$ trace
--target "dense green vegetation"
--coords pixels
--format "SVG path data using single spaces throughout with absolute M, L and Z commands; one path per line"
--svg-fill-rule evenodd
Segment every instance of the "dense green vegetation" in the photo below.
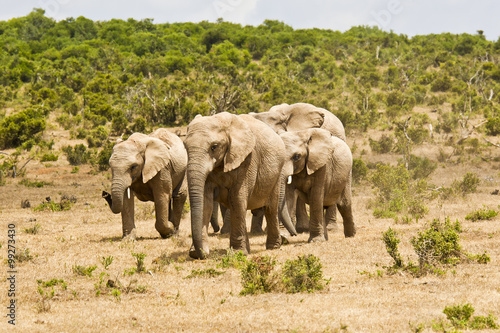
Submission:
M 500 43 L 487 41 L 482 34 L 448 34 L 409 37 L 369 27 L 355 27 L 345 32 L 315 29 L 295 30 L 282 22 L 267 20 L 257 27 L 221 22 L 155 24 L 150 20 L 126 20 L 94 21 L 81 17 L 57 21 L 47 17 L 42 9 L 35 9 L 26 16 L 0 22 L 0 101 L 2 121 L 0 129 L 0 146 L 17 147 L 26 141 L 36 139 L 35 134 L 45 129 L 47 115 L 56 111 L 59 123 L 79 138 L 94 137 L 90 132 L 101 126 L 97 142 L 89 142 L 90 146 L 102 146 L 102 135 L 119 135 L 158 126 L 185 125 L 196 113 L 207 114 L 226 110 L 241 113 L 262 111 L 277 103 L 309 102 L 330 109 L 341 118 L 349 130 L 379 126 L 394 121 L 417 105 L 430 105 L 437 108 L 445 101 L 452 102 L 453 114 L 441 114 L 442 121 L 435 127 L 439 131 L 453 131 L 461 114 L 479 114 L 488 119 L 487 133 L 497 135 L 500 116 L 500 66 L 498 62 Z M 414 133 L 415 140 L 425 140 L 425 135 Z

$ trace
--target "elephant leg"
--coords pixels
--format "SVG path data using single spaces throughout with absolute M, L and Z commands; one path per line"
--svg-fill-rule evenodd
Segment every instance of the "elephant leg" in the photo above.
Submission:
M 187 199 L 187 181 L 184 179 L 178 186 L 174 192 L 172 196 L 172 204 L 169 218 L 173 225 L 175 229 L 175 234 L 178 231 L 184 208 L 185 203 Z
M 258 209 L 252 210 L 252 214 L 251 231 L 252 234 L 262 234 L 264 233 L 263 228 L 264 208 L 260 208 Z
M 309 232 L 309 217 L 307 213 L 306 206 L 305 202 L 299 197 L 297 198 L 296 207 L 296 231 L 299 233 Z
M 221 212 L 223 219 L 223 225 L 220 231 L 221 234 L 226 234 L 230 233 L 231 227 L 231 215 L 230 210 L 225 207 L 221 205 L 220 206 Z
M 122 224 L 122 235 L 123 239 L 128 240 L 136 240 L 136 232 L 134 212 L 134 192 L 131 190 L 125 190 L 130 192 L 130 198 L 126 195 L 124 195 L 122 211 L 121 210 Z
M 250 248 L 246 225 L 246 206 L 244 203 L 235 201 L 235 203 L 231 205 L 231 208 L 227 210 L 225 216 L 225 225 L 230 222 L 230 247 L 235 251 L 241 251 L 245 254 L 250 254 Z M 226 221 L 227 217 L 230 221 Z
M 214 232 L 216 233 L 220 230 L 219 221 L 219 203 L 214 200 L 213 204 L 213 208 L 210 220 L 210 225 L 211 223 Z
M 166 193 L 159 193 L 161 194 L 156 194 L 154 198 L 155 202 L 155 212 L 156 218 L 155 229 L 159 232 L 161 237 L 165 239 L 172 236 L 176 231 L 174 224 L 169 220 L 170 204 L 170 196 Z
M 326 241 L 327 238 L 326 231 L 324 209 L 323 202 L 324 204 L 324 183 L 326 172 L 326 168 L 322 167 L 317 171 L 309 194 L 310 212 L 310 225 L 309 223 L 310 236 L 308 242 L 317 242 Z
M 269 203 L 265 208 L 265 214 L 267 226 L 267 232 L 266 249 L 279 249 L 282 243 L 281 238 L 279 226 L 278 216 L 279 204 L 279 197 L 280 185 L 278 182 L 273 190 L 270 198 Z
M 344 190 L 342 194 L 341 199 L 337 206 L 343 220 L 344 232 L 345 237 L 354 237 L 356 233 L 356 229 L 354 221 L 352 211 L 351 190 L 350 181 Z
M 328 230 L 334 231 L 338 229 L 337 220 L 337 209 L 336 205 L 332 205 L 332 206 L 327 207 L 326 211 L 325 222 Z

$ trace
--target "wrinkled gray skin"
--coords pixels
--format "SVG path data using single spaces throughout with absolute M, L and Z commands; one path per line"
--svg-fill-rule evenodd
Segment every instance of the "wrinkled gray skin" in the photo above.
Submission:
M 286 174 L 293 174 L 291 186 L 292 191 L 287 191 L 287 204 L 292 216 L 293 214 L 295 199 L 294 192 L 296 190 L 303 201 L 310 205 L 310 233 L 309 242 L 324 241 L 328 239 L 324 210 L 326 209 L 327 215 L 330 208 L 337 206 L 343 220 L 345 237 L 353 237 L 356 232 L 351 205 L 351 185 L 352 155 L 350 149 L 344 141 L 334 136 L 328 131 L 315 128 L 306 130 L 291 132 L 286 132 L 280 135 L 286 147 L 286 160 L 284 168 Z
M 112 173 L 112 181 L 111 196 L 104 191 L 103 194 L 111 208 L 112 212 L 116 214 L 121 213 L 124 238 L 136 239 L 136 229 L 134 219 L 134 196 L 143 201 L 153 201 L 155 205 L 156 222 L 155 227 L 163 239 L 173 235 L 178 229 L 184 204 L 187 196 L 187 183 L 186 179 L 187 153 L 181 140 L 174 134 L 165 129 L 159 129 L 150 135 L 134 133 L 126 140 L 115 145 L 109 161 Z M 128 188 L 130 188 L 130 198 L 128 194 Z
M 275 249 L 280 247 L 281 241 L 278 224 L 279 192 L 284 177 L 282 173 L 285 151 L 284 144 L 277 134 L 265 124 L 247 115 L 235 115 L 225 112 L 206 117 L 197 116 L 188 126 L 187 135 L 184 142 L 188 155 L 188 163 L 187 174 L 191 212 L 191 221 L 193 244 L 189 253 L 192 258 L 205 259 L 209 253 L 208 234 L 208 226 L 212 213 L 214 199 L 230 210 L 231 214 L 230 247 L 237 251 L 249 253 L 250 249 L 246 227 L 245 215 L 247 210 L 265 207 L 265 215 L 268 222 L 266 248 Z
M 290 131 L 295 131 L 304 130 L 312 128 L 321 128 L 327 130 L 334 136 L 346 141 L 346 136 L 344 127 L 341 121 L 332 113 L 326 109 L 320 108 L 308 103 L 302 103 L 288 104 L 285 103 L 273 106 L 269 111 L 251 115 L 267 124 L 278 134 Z M 309 231 L 309 219 L 304 202 L 299 197 L 296 206 L 296 213 L 291 216 L 292 221 L 296 228 L 297 232 L 305 232 Z M 332 206 L 328 211 L 327 223 L 328 229 L 334 230 L 338 228 L 336 220 L 336 207 Z M 252 221 L 252 231 L 257 232 L 262 229 L 262 215 L 259 217 L 255 215 Z

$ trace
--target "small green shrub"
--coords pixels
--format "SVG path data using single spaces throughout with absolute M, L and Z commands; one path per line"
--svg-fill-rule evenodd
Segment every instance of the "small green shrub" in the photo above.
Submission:
M 426 157 L 419 157 L 414 155 L 410 155 L 408 167 L 409 170 L 413 179 L 418 179 L 427 178 L 437 167 L 437 163 L 430 160 Z
M 92 274 L 95 269 L 97 269 L 97 267 L 96 265 L 88 266 L 89 267 L 78 265 L 74 265 L 72 268 L 74 274 L 82 276 L 92 277 Z
M 239 293 L 243 295 L 255 294 L 271 292 L 276 282 L 276 277 L 272 274 L 273 270 L 276 265 L 276 260 L 267 255 L 265 256 L 258 256 L 254 257 L 250 260 L 247 260 L 246 264 L 241 268 L 243 290 Z
M 103 265 L 105 269 L 109 269 L 107 268 L 112 264 L 114 257 L 112 256 L 105 257 L 103 256 L 101 260 L 101 264 Z
M 438 264 L 456 264 L 461 260 L 462 252 L 459 233 L 461 232 L 461 227 L 458 221 L 452 225 L 448 217 L 443 225 L 438 219 L 434 219 L 429 229 L 428 229 L 423 232 L 419 232 L 417 237 L 412 238 L 411 243 L 419 259 L 419 265 L 422 271 L 426 267 Z
M 425 204 L 429 189 L 426 181 L 422 179 L 416 180 L 412 179 L 408 170 L 402 165 L 395 167 L 388 165 L 377 164 L 377 169 L 373 174 L 371 178 L 373 185 L 376 190 L 376 197 L 374 203 L 374 216 L 380 218 L 396 218 L 398 213 L 409 214 L 415 218 L 418 219 L 424 216 L 428 210 Z
M 112 150 L 115 144 L 114 142 L 110 142 L 108 141 L 103 147 L 102 149 L 97 156 L 96 161 L 97 166 L 99 171 L 105 171 L 109 169 L 109 160 L 111 156 L 112 152 Z
M 136 265 L 135 272 L 137 273 L 146 272 L 146 268 L 144 262 L 146 255 L 145 253 L 132 253 L 132 255 L 135 259 L 136 257 Z
M 226 268 L 234 267 L 235 268 L 240 269 L 245 265 L 247 261 L 246 257 L 242 251 L 235 252 L 230 248 L 225 255 L 220 258 L 220 262 L 217 266 L 217 267 Z
M 497 216 L 498 215 L 498 211 L 493 210 L 486 207 L 483 207 L 483 208 L 470 213 L 466 215 L 465 219 L 474 222 L 481 220 L 489 220 Z
M 323 281 L 324 283 L 322 268 L 319 258 L 310 254 L 301 256 L 294 260 L 287 260 L 283 267 L 283 282 L 288 293 L 292 293 L 305 292 L 303 291 L 311 292 L 316 290 L 320 290 L 324 288 Z
M 443 312 L 447 318 L 455 328 L 464 329 L 473 329 L 477 330 L 486 329 L 498 329 L 499 327 L 496 323 L 496 319 L 491 313 L 488 317 L 480 316 L 476 316 L 472 317 L 475 311 L 471 304 L 467 303 L 463 305 L 446 306 Z
M 391 228 L 390 228 L 384 233 L 383 234 L 383 238 L 382 238 L 385 244 L 386 248 L 387 251 L 394 261 L 394 267 L 396 268 L 400 268 L 404 267 L 403 259 L 402 258 L 399 252 L 398 246 L 401 240 L 397 238 L 397 233 Z
M 500 117 L 495 117 L 493 118 L 488 118 L 485 127 L 487 135 L 496 136 L 500 134 Z
M 79 165 L 87 163 L 90 159 L 91 157 L 91 152 L 82 144 L 78 144 L 73 147 L 71 146 L 67 146 L 62 148 L 63 152 L 66 154 L 68 162 L 72 165 Z
M 394 140 L 390 137 L 386 135 L 382 135 L 381 139 L 377 141 L 373 140 L 374 139 L 369 138 L 369 145 L 373 152 L 381 154 L 387 153 L 391 152 L 394 146 Z
M 22 180 L 18 183 L 20 184 L 30 188 L 41 188 L 45 186 L 46 185 L 53 185 L 53 183 L 52 182 L 38 181 L 30 181 L 30 180 L 26 178 Z
M 41 228 L 40 224 L 36 223 L 33 227 L 29 227 L 24 229 L 24 232 L 28 234 L 32 234 L 33 235 L 38 234 Z
M 21 249 L 16 249 L 16 252 L 14 257 L 16 262 L 20 263 L 30 261 L 34 259 L 33 255 L 30 254 L 30 252 L 29 248 L 19 248 Z
M 184 278 L 187 278 L 185 279 L 199 277 L 204 277 L 211 278 L 219 276 L 225 273 L 225 271 L 218 271 L 213 268 L 210 268 L 206 269 L 198 269 L 192 270 L 190 274 Z
M 354 183 L 358 183 L 367 176 L 368 172 L 368 168 L 362 159 L 353 159 L 352 172 L 352 179 Z
M 65 195 L 63 195 L 60 202 L 58 203 L 54 201 L 50 200 L 50 198 L 33 209 L 35 211 L 50 211 L 57 212 L 70 210 L 74 203 L 76 203 L 77 199 L 73 196 L 69 197 Z
M 452 183 L 452 187 L 456 193 L 460 194 L 460 195 L 464 196 L 471 193 L 475 193 L 480 182 L 480 180 L 477 174 L 473 173 L 466 173 L 460 181 L 455 181 Z
M 57 154 L 51 153 L 46 153 L 40 158 L 40 162 L 50 162 L 57 161 L 59 157 Z

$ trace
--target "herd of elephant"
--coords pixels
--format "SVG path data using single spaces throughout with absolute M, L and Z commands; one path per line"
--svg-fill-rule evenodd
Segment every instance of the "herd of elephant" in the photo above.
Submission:
M 192 245 L 188 254 L 195 259 L 205 259 L 209 253 L 208 230 L 211 220 L 215 232 L 219 229 L 217 222 L 213 222 L 212 216 L 219 203 L 224 217 L 223 230 L 230 232 L 230 247 L 236 251 L 250 252 L 246 220 L 247 209 L 253 212 L 251 231 L 262 230 L 262 219 L 266 219 L 266 249 L 277 249 L 288 236 L 309 230 L 309 243 L 328 240 L 328 229 L 335 229 L 337 208 L 342 217 L 345 237 L 353 237 L 356 232 L 351 206 L 351 187 L 352 155 L 347 143 L 343 123 L 331 112 L 307 103 L 275 105 L 267 112 L 237 115 L 225 112 L 209 116 L 196 116 L 187 127 L 187 133 L 183 140 L 167 129 L 159 129 L 149 135 L 134 133 L 126 140 L 115 144 L 109 161 L 112 172 L 112 193 L 102 192 L 114 214 L 122 213 L 123 238 L 135 239 L 136 233 L 134 218 L 134 196 L 143 201 L 153 201 L 155 207 L 156 229 L 164 239 L 177 233 L 185 201 L 189 195 L 191 222 Z M 309 204 L 309 215 L 305 205 Z

